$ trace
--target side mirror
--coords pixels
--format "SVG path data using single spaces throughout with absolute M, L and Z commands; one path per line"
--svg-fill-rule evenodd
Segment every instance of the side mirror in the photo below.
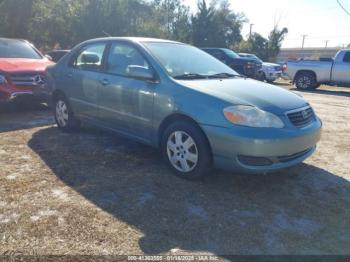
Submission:
M 138 79 L 147 80 L 154 80 L 154 72 L 146 67 L 134 65 L 130 65 L 129 67 L 128 65 L 127 72 L 128 76 Z

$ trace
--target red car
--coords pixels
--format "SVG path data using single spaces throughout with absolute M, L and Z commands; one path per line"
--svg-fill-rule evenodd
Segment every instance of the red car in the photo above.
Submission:
M 40 101 L 44 101 L 46 96 L 44 88 L 45 80 L 45 70 L 47 66 L 54 63 L 41 54 L 32 44 L 25 40 L 0 38 L 0 102 L 7 102 L 29 97 L 34 98 Z

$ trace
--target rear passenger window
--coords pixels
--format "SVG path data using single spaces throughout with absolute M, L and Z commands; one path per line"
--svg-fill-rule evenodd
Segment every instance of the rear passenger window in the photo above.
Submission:
M 106 48 L 106 44 L 104 43 L 97 43 L 99 44 L 94 44 L 87 46 L 82 50 L 81 51 L 73 62 L 72 66 L 82 70 L 94 71 L 98 71 L 102 66 L 102 60 L 105 48 Z
M 350 63 L 350 52 L 346 52 L 344 56 L 343 61 L 344 62 Z

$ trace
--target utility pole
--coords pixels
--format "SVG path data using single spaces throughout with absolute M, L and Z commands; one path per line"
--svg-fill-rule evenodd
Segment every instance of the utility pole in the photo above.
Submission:
M 168 37 L 170 37 L 170 20 L 169 15 L 170 17 L 169 12 L 170 12 L 169 7 L 169 0 L 166 0 L 166 5 L 167 21 L 167 25 Z
M 306 39 L 307 35 L 302 35 L 302 49 L 304 49 L 305 37 Z
M 328 46 L 328 44 L 329 40 L 325 40 L 325 48 L 329 47 Z
M 254 25 L 255 24 L 250 24 L 250 28 L 249 39 L 251 38 L 252 34 L 252 29 Z

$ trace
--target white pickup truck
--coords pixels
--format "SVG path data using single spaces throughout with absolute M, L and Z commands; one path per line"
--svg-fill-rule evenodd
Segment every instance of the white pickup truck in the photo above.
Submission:
M 298 89 L 313 89 L 317 88 L 322 84 L 349 86 L 350 88 L 350 49 L 344 49 L 339 51 L 336 55 L 334 59 L 320 59 L 319 61 L 315 60 L 308 60 L 288 61 L 286 71 L 285 71 L 290 78 L 295 84 Z

